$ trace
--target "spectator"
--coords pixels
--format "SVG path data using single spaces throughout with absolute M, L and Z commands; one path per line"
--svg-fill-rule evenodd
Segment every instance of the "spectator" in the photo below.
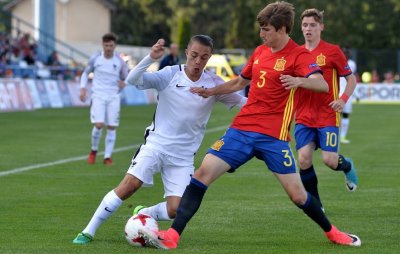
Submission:
M 46 64 L 49 66 L 60 66 L 62 65 L 59 59 L 59 57 L 57 51 L 54 50 L 48 58 Z
M 380 83 L 380 77 L 378 72 L 375 68 L 372 72 L 371 84 L 372 83 Z
M 63 72 L 63 66 L 60 61 L 59 58 L 58 53 L 55 49 L 50 55 L 47 60 L 46 64 L 49 68 L 51 72 L 51 76 L 54 77 L 65 74 Z
M 395 73 L 394 78 L 394 82 L 395 84 L 399 84 L 400 82 L 400 74 L 399 73 Z
M 179 50 L 178 45 L 175 43 L 171 43 L 170 46 L 170 53 L 163 58 L 162 59 L 160 63 L 159 70 L 163 69 L 166 66 L 171 66 L 179 64 L 179 56 L 178 58 Z
M 384 74 L 384 78 L 383 83 L 391 84 L 394 83 L 394 75 L 393 71 L 388 71 Z
M 21 60 L 23 60 L 29 65 L 35 65 L 36 60 L 35 57 L 33 50 L 29 49 L 26 49 L 24 53 L 23 59 Z

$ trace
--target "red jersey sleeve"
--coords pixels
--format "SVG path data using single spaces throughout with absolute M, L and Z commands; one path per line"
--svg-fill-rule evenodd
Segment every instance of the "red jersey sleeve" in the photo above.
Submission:
M 252 79 L 252 70 L 254 58 L 254 52 L 249 58 L 247 62 L 240 75 L 241 77 L 245 79 L 250 80 Z
M 331 55 L 335 58 L 334 59 L 332 62 L 333 65 L 336 70 L 338 75 L 343 77 L 352 74 L 351 68 L 349 67 L 348 62 L 344 54 L 340 48 L 338 48 L 340 47 L 336 45 L 332 48 L 335 52 Z
M 298 55 L 298 56 L 295 62 L 295 76 L 306 77 L 306 78 L 311 75 L 317 72 L 322 73 L 322 71 L 318 65 L 317 63 L 316 65 L 315 59 L 309 52 L 304 49 L 304 51 Z

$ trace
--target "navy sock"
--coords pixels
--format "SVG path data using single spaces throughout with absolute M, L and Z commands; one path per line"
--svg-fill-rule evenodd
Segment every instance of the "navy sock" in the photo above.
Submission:
M 345 171 L 343 172 L 348 173 L 351 169 L 351 164 L 345 159 L 343 155 L 339 155 L 338 164 L 337 169 L 336 167 L 335 171 Z
M 308 216 L 321 227 L 324 231 L 324 232 L 328 232 L 331 230 L 332 226 L 325 214 L 322 210 L 317 200 L 311 194 L 307 192 L 307 200 L 305 204 L 303 205 L 298 205 L 298 207 L 302 209 L 304 213 Z
M 197 211 L 199 208 L 205 193 L 208 187 L 196 179 L 192 178 L 183 195 L 179 206 L 177 210 L 176 218 L 174 220 L 171 227 L 177 231 L 180 236 L 189 221 Z
M 300 176 L 303 184 L 307 192 L 308 192 L 313 196 L 319 201 L 320 207 L 322 207 L 322 202 L 321 202 L 318 190 L 318 180 L 314 169 L 312 164 L 311 167 L 307 169 L 303 170 L 302 168 L 300 171 Z

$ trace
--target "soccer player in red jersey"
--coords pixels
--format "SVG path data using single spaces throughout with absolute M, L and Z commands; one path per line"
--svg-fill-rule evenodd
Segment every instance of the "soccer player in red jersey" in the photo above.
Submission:
M 154 232 L 146 229 L 140 230 L 148 244 L 158 248 L 173 249 L 177 247 L 180 236 L 189 221 L 199 208 L 205 193 L 209 185 L 226 172 L 233 172 L 239 167 L 254 157 L 264 161 L 268 167 L 277 178 L 293 202 L 321 227 L 330 241 L 342 245 L 359 246 L 362 241 L 356 236 L 341 232 L 331 224 L 320 208 L 318 201 L 311 195 L 305 191 L 296 168 L 292 152 L 289 146 L 289 128 L 297 102 L 296 90 L 301 89 L 308 89 L 318 92 L 328 92 L 328 87 L 321 74 L 319 68 L 307 50 L 298 46 L 289 36 L 294 22 L 294 6 L 284 1 L 269 4 L 258 14 L 257 19 L 260 26 L 260 36 L 264 43 L 256 48 L 240 76 L 226 83 L 215 89 L 191 88 L 193 92 L 205 97 L 239 91 L 250 83 L 250 89 L 248 101 L 236 117 L 224 136 L 210 148 L 200 167 L 195 173 L 184 193 L 174 221 L 170 229 L 164 231 Z
M 343 171 L 345 174 L 345 182 L 349 191 L 353 191 L 357 188 L 358 180 L 355 168 L 351 159 L 338 154 L 339 138 L 340 113 L 348 99 L 352 94 L 356 85 L 356 80 L 349 66 L 346 58 L 339 46 L 328 43 L 321 39 L 321 34 L 324 28 L 323 19 L 323 12 L 316 9 L 307 9 L 301 14 L 302 30 L 306 43 L 302 46 L 311 52 L 316 62 L 323 71 L 323 76 L 329 87 L 329 93 L 315 93 L 311 91 L 303 89 L 299 90 L 298 96 L 302 97 L 302 102 L 298 104 L 296 115 L 295 137 L 299 160 L 300 168 L 300 175 L 304 186 L 306 190 L 319 200 L 322 208 L 317 186 L 318 182 L 313 165 L 313 153 L 317 148 L 321 148 L 323 161 L 327 166 L 336 171 Z M 339 80 L 340 76 L 345 77 L 347 81 L 347 85 L 343 94 L 339 99 Z

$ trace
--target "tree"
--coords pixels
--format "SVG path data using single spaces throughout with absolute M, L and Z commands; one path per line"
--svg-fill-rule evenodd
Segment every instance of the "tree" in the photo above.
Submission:
M 206 34 L 211 36 L 214 40 L 216 48 L 232 47 L 247 48 L 252 48 L 260 43 L 258 35 L 258 26 L 256 22 L 256 15 L 267 3 L 263 0 L 170 0 L 166 1 L 152 0 L 115 0 L 117 11 L 113 14 L 112 26 L 114 31 L 119 34 L 122 42 L 128 44 L 151 46 L 160 36 L 168 41 L 175 40 L 184 42 L 183 37 L 178 39 L 178 34 Z M 330 0 L 291 0 L 296 9 L 295 28 L 291 35 L 294 40 L 299 43 L 303 42 L 300 26 L 300 15 L 303 10 L 314 7 L 325 11 L 325 24 L 326 30 L 323 35 L 324 39 L 340 45 L 349 45 L 354 48 L 400 48 L 400 0 Z M 187 30 L 182 32 L 183 26 Z
M 169 38 L 170 34 L 170 27 L 166 21 L 172 14 L 171 10 L 167 8 L 164 1 L 148 0 L 116 0 L 117 9 L 112 16 L 112 29 L 119 37 L 121 43 L 126 44 L 145 46 L 151 46 L 160 38 Z

